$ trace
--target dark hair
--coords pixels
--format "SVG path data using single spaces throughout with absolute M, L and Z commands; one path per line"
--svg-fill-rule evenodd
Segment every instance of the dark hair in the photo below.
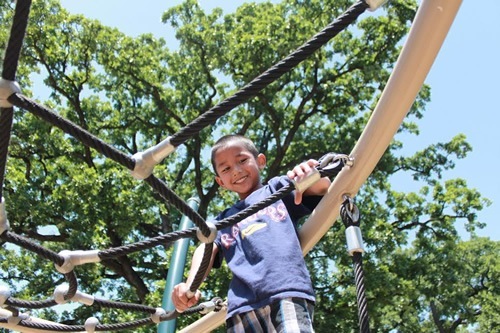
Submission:
M 251 140 L 244 136 L 235 134 L 226 135 L 218 139 L 211 149 L 211 161 L 214 172 L 217 174 L 214 158 L 218 150 L 223 149 L 227 147 L 232 144 L 242 145 L 247 151 L 249 151 L 256 159 L 259 154 L 259 152 L 252 140 Z

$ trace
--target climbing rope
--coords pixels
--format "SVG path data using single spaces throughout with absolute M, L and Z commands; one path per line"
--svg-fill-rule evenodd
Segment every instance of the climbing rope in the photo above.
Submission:
M 354 271 L 358 309 L 358 315 L 360 330 L 361 333 L 369 333 L 369 318 L 367 306 L 367 301 L 365 293 L 364 275 L 362 263 L 362 254 L 364 251 L 364 247 L 360 227 L 360 216 L 359 211 L 352 198 L 345 196 L 345 199 L 341 206 L 340 215 L 346 229 L 346 236 L 348 252 L 352 259 L 354 267 Z
M 310 40 L 245 86 L 241 90 L 206 112 L 176 133 L 159 144 L 133 156 L 128 156 L 84 129 L 45 107 L 23 95 L 15 79 L 22 45 L 27 26 L 31 4 L 31 0 L 17 0 L 10 35 L 5 54 L 0 82 L 0 199 L 0 239 L 33 252 L 45 259 L 52 261 L 59 272 L 64 275 L 67 284 L 57 287 L 53 298 L 40 301 L 25 301 L 14 298 L 6 288 L 0 287 L 0 306 L 12 312 L 12 317 L 0 319 L 0 323 L 15 323 L 22 327 L 64 332 L 85 331 L 109 331 L 136 328 L 143 325 L 174 319 L 181 314 L 176 311 L 166 312 L 164 309 L 129 303 L 104 300 L 78 291 L 78 279 L 74 270 L 76 266 L 122 256 L 159 245 L 169 244 L 181 238 L 196 237 L 207 244 L 212 244 L 217 231 L 237 223 L 289 194 L 294 190 L 302 191 L 323 176 L 333 177 L 346 165 L 353 162 L 345 155 L 330 153 L 320 159 L 320 166 L 305 180 L 298 183 L 293 181 L 263 201 L 251 206 L 237 214 L 212 224 L 208 223 L 193 209 L 170 189 L 164 182 L 152 175 L 153 168 L 174 149 L 231 110 L 251 98 L 268 85 L 288 72 L 343 30 L 370 6 L 364 1 L 358 1 L 343 14 Z M 10 231 L 2 192 L 13 119 L 14 106 L 28 111 L 102 154 L 130 170 L 133 177 L 143 180 L 165 200 L 194 222 L 197 227 L 163 235 L 132 244 L 105 250 L 81 251 L 63 251 L 56 253 L 24 237 Z M 96 305 L 106 308 L 114 308 L 148 313 L 150 317 L 123 323 L 102 325 L 94 318 L 89 318 L 84 325 L 66 325 L 41 323 L 29 320 L 29 316 L 20 312 L 18 308 L 37 309 L 49 307 L 73 300 L 88 305 Z M 182 315 L 218 311 L 225 306 L 221 299 L 217 298 L 186 310 Z M 192 292 L 198 289 L 205 274 L 211 254 L 212 246 L 205 246 L 206 249 L 202 263 L 190 288 Z

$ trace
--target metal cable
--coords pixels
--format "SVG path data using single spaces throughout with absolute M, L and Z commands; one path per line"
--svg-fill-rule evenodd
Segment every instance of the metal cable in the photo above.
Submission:
M 15 11 L 9 39 L 5 53 L 2 72 L 2 78 L 11 81 L 15 81 L 16 73 L 21 50 L 28 22 L 31 5 L 31 0 L 18 0 L 16 3 Z
M 369 7 L 364 0 L 360 0 L 354 4 L 345 12 L 320 32 L 314 36 L 308 41 L 285 58 L 254 79 L 249 83 L 233 95 L 205 112 L 192 122 L 170 137 L 170 143 L 176 147 L 180 145 L 190 138 L 197 134 L 204 128 L 215 123 L 217 119 L 221 117 L 237 106 L 245 102 L 270 84 L 295 67 L 353 22 Z
M 361 333 L 370 333 L 368 309 L 367 301 L 365 292 L 364 273 L 362 263 L 362 252 L 357 250 L 352 252 L 352 259 L 354 268 L 354 272 L 356 291 L 358 310 L 358 316 L 359 328 Z M 352 227 L 359 228 L 360 224 L 359 212 L 353 202 L 351 198 L 346 198 L 341 207 L 340 214 L 344 225 L 346 229 Z

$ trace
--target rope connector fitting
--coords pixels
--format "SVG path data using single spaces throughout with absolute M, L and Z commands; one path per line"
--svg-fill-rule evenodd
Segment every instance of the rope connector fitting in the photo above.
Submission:
M 196 233 L 198 240 L 203 243 L 213 243 L 217 235 L 217 230 L 216 225 L 210 222 L 206 222 L 206 224 L 210 231 L 210 235 L 207 236 L 203 235 L 203 234 L 200 228 L 197 229 Z
M 176 149 L 170 142 L 170 137 L 168 137 L 156 145 L 147 149 L 143 152 L 138 152 L 131 157 L 135 160 L 135 165 L 134 170 L 131 171 L 131 175 L 138 180 L 142 180 L 147 178 L 151 175 L 153 170 L 156 165 L 162 162 L 164 158 L 171 154 Z
M 63 250 L 58 254 L 64 258 L 64 263 L 60 266 L 56 264 L 55 266 L 57 270 L 61 273 L 65 274 L 71 272 L 75 266 L 76 266 L 88 263 L 96 263 L 101 261 L 100 257 L 98 256 L 99 250 L 90 250 L 88 251 L 80 250 L 75 251 Z
M 370 7 L 369 10 L 373 12 L 374 11 L 376 10 L 388 1 L 389 0 L 365 0 L 365 1 L 369 6 Z
M 166 313 L 166 312 L 163 308 L 159 307 L 157 308 L 155 313 L 151 315 L 151 320 L 155 323 L 157 324 L 161 322 L 162 320 L 162 315 L 163 317 Z
M 85 322 L 84 327 L 86 332 L 90 333 L 94 333 L 97 325 L 99 324 L 99 320 L 95 317 L 89 317 Z
M 68 294 L 69 288 L 68 284 L 62 284 L 57 287 L 54 291 L 54 299 L 57 304 L 65 304 L 68 300 L 64 297 Z M 76 291 L 75 295 L 69 300 L 80 303 L 89 306 L 93 305 L 95 299 L 92 295 L 80 292 L 81 291 Z
M 10 288 L 6 286 L 0 285 L 0 307 L 4 307 L 3 306 L 7 300 L 11 295 Z
M 9 108 L 13 106 L 8 100 L 8 98 L 12 95 L 16 93 L 21 93 L 21 90 L 19 85 L 17 82 L 4 79 L 5 78 L 0 78 L 0 107 L 3 108 Z
M 10 325 L 15 325 L 15 326 L 19 325 L 20 322 L 24 320 L 28 320 L 30 318 L 29 314 L 25 313 L 23 313 L 16 316 L 9 316 L 7 320 L 7 323 Z
M 213 311 L 219 311 L 222 307 L 222 299 L 221 299 L 217 297 L 209 301 L 201 303 L 200 305 L 201 309 L 202 310 L 198 311 L 199 313 L 204 315 L 209 313 Z
M 353 256 L 355 252 L 356 253 L 363 253 L 365 252 L 361 230 L 358 226 L 348 226 L 345 231 L 347 244 L 347 249 L 350 256 Z
M 3 197 L 2 196 L 0 203 L 0 235 L 4 233 L 6 231 L 10 229 L 9 220 L 8 222 L 5 206 L 5 202 Z

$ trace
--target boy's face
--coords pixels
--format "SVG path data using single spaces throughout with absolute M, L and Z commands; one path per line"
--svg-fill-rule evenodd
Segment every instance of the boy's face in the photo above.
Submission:
M 254 191 L 262 186 L 260 180 L 260 170 L 264 168 L 266 163 L 265 155 L 259 154 L 256 159 L 250 152 L 240 145 L 234 144 L 220 149 L 216 152 L 214 158 L 216 173 L 217 173 L 216 180 L 220 186 L 239 194 L 240 199 L 244 199 Z

